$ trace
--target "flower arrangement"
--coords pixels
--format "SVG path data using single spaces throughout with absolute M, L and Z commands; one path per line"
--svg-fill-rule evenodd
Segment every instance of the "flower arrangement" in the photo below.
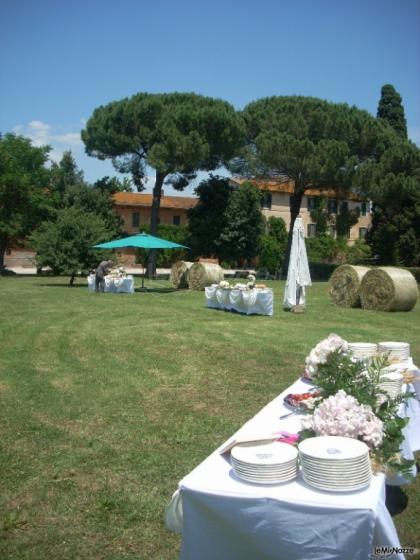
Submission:
M 248 278 L 249 280 L 251 277 L 251 280 L 245 284 L 246 283 L 237 283 L 232 286 L 228 281 L 224 280 L 220 281 L 218 285 L 219 288 L 224 289 L 233 289 L 246 290 L 253 289 L 255 286 L 255 276 L 253 275 L 249 275 Z
M 369 365 L 361 360 L 356 360 L 348 350 L 347 342 L 336 335 L 330 335 L 327 339 L 323 340 L 312 350 L 305 362 L 305 376 L 314 380 L 321 391 L 321 398 L 311 416 L 303 420 L 301 438 L 317 435 L 336 435 L 360 439 L 370 447 L 370 456 L 376 470 L 381 470 L 391 475 L 399 472 L 409 479 L 414 461 L 404 459 L 399 452 L 404 439 L 403 430 L 408 422 L 408 418 L 401 418 L 398 414 L 399 405 L 413 395 L 409 393 L 402 394 L 394 398 L 389 397 L 379 386 L 384 370 L 388 364 L 388 357 L 385 355 L 371 359 Z
M 348 346 L 347 342 L 336 334 L 332 333 L 327 338 L 323 340 L 315 346 L 305 360 L 305 369 L 304 376 L 310 379 L 315 379 L 318 371 L 318 366 L 325 363 L 331 352 L 340 349 L 347 352 Z
M 313 430 L 317 436 L 332 435 L 360 439 L 366 443 L 369 447 L 375 448 L 381 445 L 383 438 L 383 423 L 373 412 L 370 406 L 359 404 L 356 398 L 349 395 L 343 390 L 339 390 L 336 394 L 331 396 L 324 400 L 315 410 L 313 415 L 309 418 L 303 420 L 303 426 L 307 429 Z
M 251 274 L 249 274 L 247 278 L 249 280 L 246 285 L 248 289 L 253 289 L 255 286 L 256 279 L 255 275 Z

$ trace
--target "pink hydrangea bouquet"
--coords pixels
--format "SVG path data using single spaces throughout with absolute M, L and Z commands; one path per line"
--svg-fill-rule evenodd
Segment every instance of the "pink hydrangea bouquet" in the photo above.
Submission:
M 335 394 L 322 401 L 315 410 L 312 416 L 302 421 L 303 428 L 314 431 L 317 436 L 330 435 L 348 437 L 363 440 L 370 448 L 377 448 L 382 444 L 383 436 L 383 422 L 377 417 L 376 417 L 370 406 L 361 404 L 356 399 L 341 389 Z

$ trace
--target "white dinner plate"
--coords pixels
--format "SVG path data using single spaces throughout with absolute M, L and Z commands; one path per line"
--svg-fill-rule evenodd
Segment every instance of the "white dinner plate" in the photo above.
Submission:
M 298 452 L 296 448 L 288 444 L 282 442 L 274 441 L 275 442 L 260 444 L 240 444 L 235 446 L 231 451 L 231 455 L 234 459 L 244 463 L 248 463 L 254 465 L 278 465 L 286 463 L 297 458 Z
M 327 460 L 343 460 L 356 459 L 367 454 L 369 450 L 368 446 L 363 442 L 352 438 L 337 436 L 319 436 L 306 439 L 299 443 L 298 448 L 300 452 L 309 457 Z

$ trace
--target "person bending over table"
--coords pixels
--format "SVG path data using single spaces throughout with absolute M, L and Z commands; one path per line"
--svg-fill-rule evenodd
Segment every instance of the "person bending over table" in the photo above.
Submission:
M 104 292 L 105 288 L 105 281 L 104 279 L 113 265 L 113 261 L 101 261 L 96 269 L 95 274 L 95 292 Z

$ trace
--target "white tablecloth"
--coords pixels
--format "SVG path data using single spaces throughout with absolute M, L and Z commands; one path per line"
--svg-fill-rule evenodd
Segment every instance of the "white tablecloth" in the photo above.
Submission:
M 216 284 L 205 288 L 205 296 L 208 307 L 229 310 L 234 310 L 238 312 L 247 314 L 273 315 L 273 293 L 271 289 L 263 289 L 255 288 L 251 290 L 229 289 L 225 289 L 219 288 Z
M 181 560 L 280 560 L 368 560 L 375 546 L 400 547 L 398 536 L 391 517 L 385 505 L 385 478 L 383 474 L 375 475 L 369 487 L 360 492 L 334 493 L 315 490 L 305 483 L 301 477 L 289 483 L 271 486 L 253 485 L 240 480 L 233 474 L 228 457 L 217 450 L 181 481 L 166 514 L 166 522 L 169 529 L 183 532 Z M 265 434 L 281 430 L 297 433 L 300 429 L 301 415 L 296 414 L 280 419 L 291 410 L 282 401 L 288 392 L 302 393 L 309 389 L 308 383 L 298 380 L 264 408 L 241 428 L 234 437 L 255 433 Z M 413 425 L 410 419 L 406 445 L 414 452 L 420 440 L 420 424 Z M 420 419 L 420 403 L 416 400 L 410 404 L 410 417 Z M 404 559 L 403 555 L 398 553 L 388 558 Z
M 109 276 L 105 276 L 105 285 L 104 290 L 105 292 L 122 293 L 134 293 L 134 279 L 132 275 L 128 275 L 122 278 L 113 278 Z M 87 279 L 89 291 L 95 291 L 95 275 L 89 275 Z

